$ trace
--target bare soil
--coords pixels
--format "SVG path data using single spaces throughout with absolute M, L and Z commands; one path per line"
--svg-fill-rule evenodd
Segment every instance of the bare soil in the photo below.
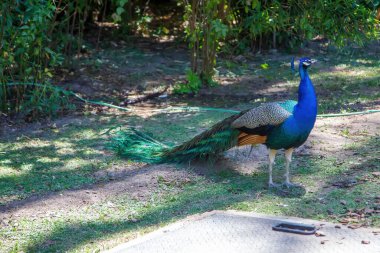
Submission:
M 52 193 L 40 196 L 34 196 L 24 200 L 16 201 L 10 203 L 5 206 L 0 206 L 0 220 L 7 220 L 21 218 L 32 217 L 36 218 L 41 217 L 47 217 L 61 211 L 68 211 L 82 208 L 87 205 L 91 205 L 98 202 L 102 202 L 112 197 L 116 197 L 122 193 L 126 193 L 133 199 L 140 200 L 144 200 L 156 191 L 161 180 L 168 184 L 175 184 L 180 185 L 188 183 L 194 179 L 195 175 L 189 171 L 181 170 L 175 168 L 169 165 L 146 166 L 140 165 L 127 166 L 122 168 L 114 168 L 104 171 L 100 171 L 94 176 L 101 178 L 107 177 L 107 182 L 95 184 L 81 189 L 64 191 L 56 193 Z M 109 181 L 111 175 L 111 180 Z
M 160 178 L 179 185 L 191 182 L 197 177 L 197 173 L 192 170 L 179 168 L 168 164 L 158 165 L 133 164 L 122 167 L 112 167 L 106 170 L 97 172 L 94 176 L 99 179 L 107 178 L 112 180 L 75 190 L 70 190 L 44 195 L 34 196 L 24 200 L 11 202 L 5 206 L 0 207 L 0 218 L 3 222 L 21 217 L 42 217 L 52 215 L 61 210 L 75 210 L 94 203 L 104 201 L 111 197 L 116 197 L 121 193 L 127 193 L 131 198 L 141 200 L 147 197 L 157 189 Z M 353 155 L 353 151 L 345 147 L 366 139 L 370 136 L 376 136 L 380 131 L 380 118 L 378 112 L 374 114 L 318 119 L 316 125 L 307 142 L 295 152 L 294 157 L 305 155 L 312 155 L 333 156 L 343 160 Z M 218 170 L 231 169 L 243 173 L 251 174 L 267 163 L 267 152 L 265 146 L 260 145 L 254 148 L 250 154 L 250 147 L 234 148 L 226 153 L 213 167 Z M 57 126 L 63 126 L 62 119 L 56 121 Z M 38 127 L 31 127 L 29 131 L 37 131 Z M 70 118 L 71 122 L 76 118 Z

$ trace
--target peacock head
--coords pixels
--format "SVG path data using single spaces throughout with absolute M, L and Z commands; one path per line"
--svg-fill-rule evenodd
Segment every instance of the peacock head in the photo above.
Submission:
M 317 60 L 306 57 L 304 57 L 299 59 L 299 66 L 301 71 L 301 67 L 305 70 L 311 65 L 316 62 L 317 62 Z M 294 75 L 297 75 L 298 73 L 298 72 L 296 73 L 294 61 L 295 59 L 296 58 L 292 57 L 291 62 L 291 69 Z
M 307 57 L 304 57 L 300 59 L 299 62 L 300 66 L 301 66 L 306 69 L 311 65 L 317 61 L 315 59 L 311 59 Z

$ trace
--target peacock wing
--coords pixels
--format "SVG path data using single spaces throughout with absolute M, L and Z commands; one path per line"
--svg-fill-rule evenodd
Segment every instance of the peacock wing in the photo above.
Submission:
M 254 129 L 266 126 L 273 126 L 278 125 L 285 121 L 289 117 L 293 114 L 282 106 L 284 105 L 277 103 L 266 103 L 259 106 L 248 111 L 244 114 L 235 120 L 231 125 L 234 128 L 238 129 L 242 128 L 247 129 Z M 288 102 L 286 101 L 281 103 Z
M 231 123 L 231 127 L 236 129 L 240 131 L 237 141 L 237 146 L 251 145 L 262 144 L 266 143 L 268 133 L 270 132 L 273 127 L 280 124 L 292 115 L 293 109 L 297 102 L 290 100 L 282 102 L 276 103 L 267 103 L 260 106 L 252 109 L 244 113 L 239 117 Z

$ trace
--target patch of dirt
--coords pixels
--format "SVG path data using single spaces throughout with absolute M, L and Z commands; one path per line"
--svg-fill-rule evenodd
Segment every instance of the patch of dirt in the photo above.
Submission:
M 109 100 L 130 99 L 134 96 L 151 92 L 163 86 L 173 85 L 179 79 L 184 78 L 185 70 L 189 65 L 188 51 L 185 45 L 179 45 L 173 42 L 158 43 L 147 39 L 141 38 L 127 45 L 126 43 L 114 43 L 112 48 L 103 49 L 98 52 L 93 51 L 86 57 L 81 60 L 79 67 L 70 71 L 64 71 L 62 77 L 58 81 L 62 87 L 69 89 L 86 97 L 93 98 L 105 98 Z
M 352 155 L 354 151 L 348 147 L 358 144 L 370 137 L 379 136 L 380 130 L 380 120 L 379 113 L 372 113 L 374 114 L 347 116 L 343 117 L 327 118 L 317 119 L 316 125 L 309 138 L 307 143 L 302 148 L 304 149 L 303 154 L 307 154 L 306 148 L 312 154 L 320 154 L 322 155 L 333 154 L 339 158 L 345 158 Z
M 16 121 L 18 122 L 13 122 L 9 120 L 5 120 L 2 122 L 0 122 L 0 140 L 8 140 L 12 139 L 16 137 L 21 137 L 25 135 L 42 136 L 47 129 L 58 129 L 63 130 L 71 125 L 75 125 L 79 126 L 84 125 L 89 125 L 92 119 L 80 116 L 74 114 L 69 116 L 62 117 L 56 120 L 44 119 L 43 120 L 31 123 L 27 123 Z
M 24 200 L 16 201 L 10 203 L 4 206 L 0 206 L 0 220 L 6 220 L 29 217 L 46 217 L 63 210 L 78 209 L 96 203 L 104 201 L 112 197 L 127 193 L 133 199 L 144 201 L 153 193 L 157 191 L 160 183 L 177 185 L 179 187 L 192 181 L 197 176 L 189 171 L 183 170 L 167 165 L 156 165 L 154 166 L 145 166 L 141 168 L 134 166 L 127 167 L 121 170 L 114 170 L 99 172 L 95 176 L 99 178 L 108 178 L 112 174 L 114 180 L 92 185 L 86 188 L 75 190 L 70 190 L 54 193 L 44 195 L 34 196 Z

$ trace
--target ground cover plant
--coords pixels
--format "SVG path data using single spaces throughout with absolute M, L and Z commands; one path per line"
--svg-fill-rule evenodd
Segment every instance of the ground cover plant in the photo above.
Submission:
M 352 227 L 380 227 L 380 206 L 379 113 L 330 118 L 319 118 L 308 142 L 297 150 L 292 168 L 292 180 L 304 186 L 297 188 L 268 189 L 267 152 L 262 146 L 229 150 L 213 163 L 205 163 L 148 165 L 120 157 L 109 148 L 111 139 L 117 130 L 134 127 L 169 145 L 182 143 L 237 111 L 254 107 L 263 102 L 297 99 L 298 76 L 291 72 L 291 57 L 310 56 L 318 60 L 309 73 L 317 91 L 319 114 L 361 112 L 380 109 L 380 46 L 378 40 L 378 1 L 371 2 L 346 0 L 337 2 L 315 1 L 311 4 L 288 1 L 170 1 L 166 4 L 156 1 L 99 0 L 20 1 L 4 0 L 0 7 L 0 252 L 98 252 L 188 216 L 214 210 L 231 209 L 330 221 Z M 285 160 L 280 155 L 274 169 L 275 181 L 282 180 Z M 226 109 L 211 111 L 206 108 Z
M 2 252 L 40 252 L 63 251 L 73 252 L 101 250 L 133 238 L 139 233 L 144 233 L 189 215 L 217 209 L 233 209 L 280 215 L 286 215 L 339 222 L 353 226 L 379 226 L 378 200 L 379 168 L 378 152 L 379 148 L 378 120 L 375 114 L 318 120 L 316 128 L 305 148 L 298 150 L 294 169 L 294 181 L 302 183 L 304 188 L 292 190 L 267 190 L 267 171 L 265 150 L 258 147 L 249 157 L 246 149 L 228 152 L 213 166 L 206 164 L 195 164 L 189 167 L 168 165 L 148 166 L 119 158 L 107 148 L 108 130 L 116 126 L 122 127 L 133 126 L 145 131 L 163 142 L 174 144 L 183 142 L 231 113 L 223 112 L 160 112 L 153 109 L 180 105 L 225 107 L 237 110 L 248 108 L 263 101 L 279 100 L 295 96 L 298 80 L 289 73 L 289 55 L 267 56 L 265 62 L 269 66 L 266 70 L 260 67 L 264 62 L 262 57 L 247 61 L 248 67 L 234 77 L 235 81 L 231 83 L 231 76 L 222 74 L 234 71 L 233 66 L 227 70 L 221 65 L 219 79 L 225 85 L 213 88 L 213 94 L 209 95 L 207 89 L 194 98 L 182 98 L 162 99 L 135 106 L 131 113 L 88 105 L 83 114 L 66 116 L 47 123 L 31 123 L 26 126 L 8 124 L 6 134 L 2 134 L 0 146 L 2 227 L 0 231 Z M 320 113 L 355 111 L 379 108 L 379 97 L 380 63 L 374 57 L 360 53 L 361 57 L 354 60 L 343 54 L 335 54 L 310 72 L 320 97 Z M 275 178 L 281 179 L 284 160 L 280 159 L 275 168 Z M 259 87 L 251 92 L 253 79 Z M 258 68 L 250 70 L 250 64 Z M 231 94 L 232 85 L 236 92 Z M 159 75 L 147 78 L 157 79 Z

